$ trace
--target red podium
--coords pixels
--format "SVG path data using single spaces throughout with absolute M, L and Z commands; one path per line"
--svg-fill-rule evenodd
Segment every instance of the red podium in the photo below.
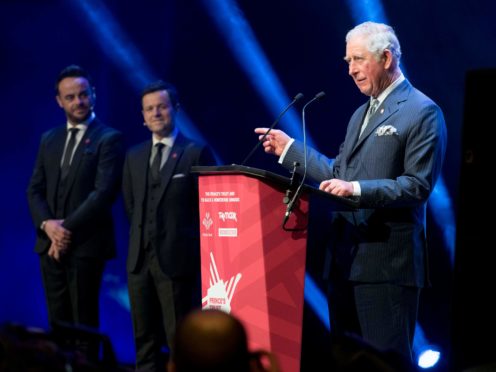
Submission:
M 303 312 L 306 250 L 309 201 L 309 191 L 329 195 L 305 186 L 284 230 L 282 224 L 287 205 L 282 202 L 289 184 L 289 179 L 270 172 L 248 167 L 234 165 L 215 167 L 193 167 L 191 171 L 199 173 L 199 202 L 201 245 L 202 308 L 217 308 L 233 314 L 243 322 L 247 330 L 251 349 L 262 348 L 272 352 L 277 356 L 282 372 L 300 371 L 301 340 Z M 341 209 L 355 207 L 352 201 L 335 197 L 337 203 Z

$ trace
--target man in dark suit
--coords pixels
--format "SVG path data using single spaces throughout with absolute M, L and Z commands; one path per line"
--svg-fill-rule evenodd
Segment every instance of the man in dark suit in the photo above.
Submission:
M 115 247 L 111 207 L 118 192 L 121 178 L 123 155 L 123 145 L 121 133 L 101 123 L 94 115 L 95 92 L 87 72 L 78 66 L 71 65 L 61 71 L 56 82 L 56 100 L 65 113 L 67 124 L 43 133 L 34 169 L 27 192 L 28 201 L 37 236 L 35 250 L 40 256 L 43 281 L 48 307 L 49 320 L 53 324 L 61 322 L 94 327 L 99 327 L 99 294 L 105 261 L 115 255 Z
M 416 321 L 420 289 L 428 284 L 428 268 L 425 229 L 426 203 L 440 173 L 446 146 L 446 127 L 441 109 L 430 99 L 411 85 L 404 77 L 399 66 L 401 53 L 399 42 L 392 28 L 383 24 L 366 22 L 357 26 L 347 34 L 345 59 L 349 67 L 349 73 L 362 93 L 370 97 L 369 101 L 357 109 L 350 119 L 345 139 L 336 158 L 330 159 L 311 148 L 308 153 L 307 174 L 320 184 L 320 189 L 335 195 L 358 198 L 361 209 L 356 212 L 334 213 L 331 229 L 331 243 L 327 252 L 325 273 L 329 280 L 328 299 L 332 332 L 338 333 L 352 332 L 360 335 L 375 347 L 395 350 L 411 358 L 411 351 Z M 303 164 L 303 145 L 298 141 L 294 141 L 281 131 L 275 130 L 268 135 L 263 144 L 265 151 L 280 156 L 279 162 L 290 170 L 294 161 Z M 257 128 L 255 133 L 264 134 L 266 128 Z
M 141 370 L 163 370 L 165 365 L 160 350 L 164 343 L 164 331 L 169 347 L 173 339 L 177 322 L 193 308 L 201 306 L 199 222 L 197 178 L 189 172 L 192 165 L 214 165 L 214 159 L 209 149 L 183 136 L 175 125 L 175 118 L 179 105 L 177 93 L 173 86 L 160 80 L 145 87 L 142 93 L 142 111 L 145 125 L 152 133 L 151 139 L 134 147 L 128 151 L 124 165 L 123 192 L 126 210 L 130 223 L 129 253 L 127 263 L 129 291 L 136 348 L 136 367 Z

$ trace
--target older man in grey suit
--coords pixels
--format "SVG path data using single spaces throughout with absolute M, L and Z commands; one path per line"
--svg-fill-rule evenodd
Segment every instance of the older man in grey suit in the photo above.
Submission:
M 417 313 L 420 289 L 428 284 L 428 275 L 425 225 L 426 203 L 440 173 L 446 146 L 446 128 L 442 111 L 432 100 L 416 89 L 405 79 L 400 68 L 401 49 L 393 28 L 384 24 L 364 22 L 347 33 L 345 60 L 349 67 L 349 73 L 362 93 L 371 99 L 357 109 L 349 121 L 345 139 L 336 158 L 330 159 L 312 149 L 308 150 L 307 175 L 320 183 L 320 189 L 331 194 L 359 198 L 361 210 L 354 212 L 340 212 L 334 214 L 331 227 L 332 239 L 327 251 L 325 273 L 329 283 L 328 300 L 332 331 L 338 334 L 348 332 L 360 335 L 371 344 L 381 349 L 393 349 L 411 358 L 411 352 Z M 265 152 L 277 155 L 281 164 L 290 170 L 295 161 L 303 163 L 303 145 L 276 129 L 263 140 Z M 267 128 L 255 128 L 261 139 Z

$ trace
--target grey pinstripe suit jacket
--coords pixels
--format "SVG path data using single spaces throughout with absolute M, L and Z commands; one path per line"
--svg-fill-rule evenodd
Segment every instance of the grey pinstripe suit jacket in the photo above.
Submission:
M 386 282 L 421 287 L 428 285 L 428 272 L 425 230 L 426 203 L 440 173 L 445 152 L 447 138 L 445 122 L 441 109 L 430 99 L 405 80 L 385 99 L 369 122 L 361 137 L 357 138 L 368 106 L 368 102 L 357 109 L 350 119 L 345 139 L 336 158 L 330 159 L 310 148 L 307 159 L 307 176 L 318 182 L 327 179 L 336 178 L 348 181 L 359 181 L 361 187 L 360 208 L 359 212 L 335 212 L 332 220 L 331 239 L 326 262 L 325 275 L 340 275 L 351 280 L 362 282 Z M 303 147 L 301 142 L 295 140 L 283 160 L 283 165 L 291 170 L 294 160 L 303 165 Z

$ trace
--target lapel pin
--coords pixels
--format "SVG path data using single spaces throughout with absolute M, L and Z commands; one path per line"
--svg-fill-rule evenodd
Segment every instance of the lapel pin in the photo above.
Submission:
M 381 108 L 380 110 L 380 114 L 383 114 L 384 112 L 384 108 Z
M 172 155 L 173 160 L 174 159 L 177 158 L 177 154 L 175 151 Z
M 89 145 L 91 141 L 89 140 L 91 139 L 87 138 L 84 143 L 86 144 L 84 145 Z

